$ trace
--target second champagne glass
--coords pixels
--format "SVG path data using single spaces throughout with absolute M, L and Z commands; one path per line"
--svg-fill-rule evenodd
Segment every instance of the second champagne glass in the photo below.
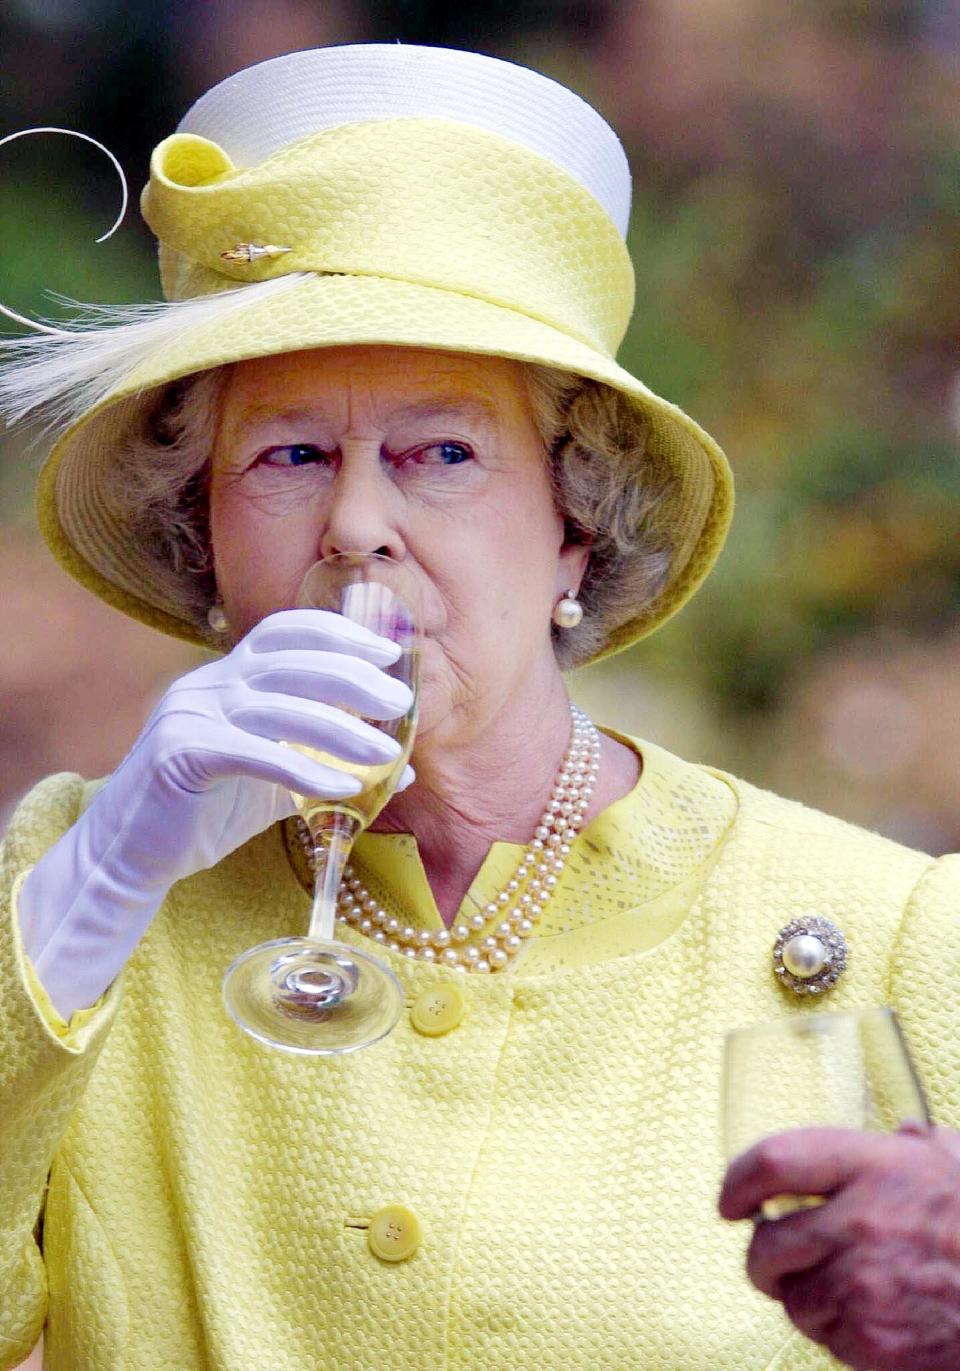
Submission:
M 409 574 L 392 559 L 376 554 L 335 554 L 315 564 L 304 578 L 298 597 L 298 607 L 332 610 L 395 642 L 401 651 L 396 663 L 383 669 L 410 687 L 413 701 L 404 716 L 390 721 L 370 720 L 400 743 L 400 755 L 392 762 L 376 765 L 354 763 L 306 745 L 290 744 L 323 764 L 362 781 L 361 792 L 336 800 L 294 794 L 296 805 L 309 830 L 314 849 L 315 890 L 307 936 L 276 939 L 248 950 L 235 960 L 225 975 L 223 993 L 228 1010 L 241 1029 L 267 1045 L 302 1054 L 325 1055 L 348 1052 L 373 1044 L 393 1029 L 403 1006 L 403 993 L 399 981 L 382 961 L 334 937 L 338 890 L 342 873 L 357 834 L 375 819 L 395 790 L 411 753 L 418 713 L 421 630 L 417 588 Z
M 754 1025 L 727 1034 L 722 1087 L 722 1133 L 728 1162 L 763 1138 L 782 1131 L 815 1126 L 843 1127 L 879 1131 L 895 1131 L 909 1120 L 927 1126 L 930 1121 L 923 1090 L 894 1010 L 886 1007 L 871 1007 L 847 1012 L 797 1015 Z M 780 1195 L 767 1200 L 762 1207 L 762 1218 L 770 1219 L 825 1202 L 822 1196 Z

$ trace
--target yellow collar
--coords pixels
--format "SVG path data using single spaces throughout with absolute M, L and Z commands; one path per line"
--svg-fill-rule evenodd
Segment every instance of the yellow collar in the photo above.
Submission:
M 680 760 L 658 746 L 605 729 L 608 734 L 636 751 L 641 759 L 641 775 L 631 791 L 597 815 L 575 840 L 565 870 L 532 938 L 513 966 L 528 974 L 605 960 L 656 946 L 678 926 L 715 860 L 737 813 L 736 794 L 718 774 Z M 356 843 L 353 862 L 368 889 L 383 907 L 411 926 L 430 930 L 443 927 L 413 835 L 365 832 Z M 494 842 L 458 910 L 457 922 L 483 909 L 509 880 L 524 850 L 518 843 Z M 312 877 L 292 820 L 283 827 L 287 850 L 301 883 L 309 891 Z

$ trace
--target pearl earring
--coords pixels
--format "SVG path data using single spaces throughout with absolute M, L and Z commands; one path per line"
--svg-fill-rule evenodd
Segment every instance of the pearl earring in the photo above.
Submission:
M 583 617 L 583 609 L 573 590 L 567 590 L 554 608 L 552 615 L 552 622 L 561 629 L 570 629 L 576 627 L 581 621 Z
M 229 624 L 222 603 L 218 600 L 215 604 L 211 606 L 207 613 L 207 620 L 210 627 L 215 633 L 224 633 L 228 630 Z

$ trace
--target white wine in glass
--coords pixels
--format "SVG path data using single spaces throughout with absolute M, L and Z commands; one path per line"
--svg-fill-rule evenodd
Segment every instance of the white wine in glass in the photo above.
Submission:
M 377 958 L 334 938 L 337 900 L 342 872 L 357 834 L 375 819 L 395 791 L 413 747 L 419 700 L 421 628 L 417 589 L 411 577 L 392 559 L 374 554 L 336 554 L 315 564 L 305 576 L 296 605 L 338 612 L 399 646 L 398 660 L 383 670 L 411 687 L 411 707 L 396 720 L 369 720 L 400 744 L 400 754 L 385 764 L 359 764 L 298 742 L 287 745 L 363 784 L 358 793 L 334 799 L 292 794 L 309 831 L 314 847 L 315 889 L 307 936 L 276 939 L 244 952 L 226 971 L 223 994 L 229 1012 L 243 1030 L 266 1045 L 301 1054 L 326 1055 L 353 1051 L 378 1041 L 395 1026 L 403 1004 L 402 988 L 391 970 Z
M 321 826 L 326 815 L 332 812 L 333 807 L 356 819 L 361 829 L 373 822 L 393 794 L 398 780 L 398 764 L 393 762 L 379 765 L 351 762 L 324 751 L 299 744 L 289 745 L 319 763 L 359 780 L 363 787 L 357 794 L 333 802 L 315 797 L 292 793 L 299 813 L 313 833 Z M 392 734 L 403 748 L 399 765 L 401 774 L 409 755 L 409 749 L 403 736 L 393 729 Z M 410 732 L 412 742 L 413 727 Z
M 726 1036 L 721 1101 L 723 1146 L 728 1162 L 765 1137 L 792 1129 L 822 1126 L 893 1132 L 910 1120 L 924 1127 L 931 1123 L 923 1090 L 894 1010 L 886 1007 L 872 1007 L 843 1013 L 797 1014 L 733 1031 Z M 759 1218 L 772 1219 L 826 1202 L 823 1196 L 778 1195 L 765 1201 Z

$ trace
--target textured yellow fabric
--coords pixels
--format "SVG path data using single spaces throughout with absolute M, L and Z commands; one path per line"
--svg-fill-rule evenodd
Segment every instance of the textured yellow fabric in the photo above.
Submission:
M 234 168 L 222 148 L 194 135 L 175 134 L 156 148 L 143 201 L 145 217 L 158 234 L 164 288 L 177 299 L 213 296 L 237 286 L 242 293 L 213 319 L 185 323 L 177 335 L 132 367 L 110 395 L 63 434 L 44 467 L 37 493 L 42 533 L 65 568 L 109 603 L 167 632 L 199 642 L 198 630 L 159 586 L 131 531 L 121 525 L 110 498 L 113 465 L 156 397 L 156 388 L 176 378 L 245 358 L 344 344 L 381 343 L 515 358 L 561 368 L 608 384 L 625 394 L 649 420 L 647 457 L 667 489 L 661 515 L 675 549 L 664 589 L 610 636 L 598 657 L 649 633 L 685 603 L 706 576 L 724 540 L 732 512 L 732 478 L 722 451 L 697 424 L 615 363 L 633 302 L 633 271 L 627 251 L 608 214 L 575 178 L 535 152 L 487 131 L 440 119 L 377 119 L 331 128 L 283 148 L 254 168 Z M 249 242 L 290 247 L 290 253 L 245 264 L 222 260 L 222 253 Z M 287 277 L 288 288 L 242 299 L 243 286 Z
M 304 928 L 309 905 L 277 826 L 210 871 L 176 885 L 118 984 L 69 1050 L 38 1015 L 17 959 L 9 907 L 0 924 L 0 1224 L 0 1367 L 17 1363 L 47 1315 L 47 1366 L 53 1371 L 364 1368 L 374 1371 L 516 1371 L 560 1365 L 609 1371 L 813 1371 L 833 1365 L 821 1350 L 793 1335 L 779 1308 L 750 1289 L 740 1267 L 748 1233 L 715 1217 L 719 1175 L 718 1094 L 723 1032 L 737 1025 L 812 1009 L 774 982 L 769 953 L 778 928 L 810 908 L 842 925 L 852 949 L 850 970 L 828 997 L 832 1008 L 893 1002 L 902 1016 L 939 1120 L 956 1127 L 960 1094 L 960 858 L 930 859 L 744 785 L 640 748 L 665 791 L 659 817 L 643 782 L 620 806 L 616 844 L 604 852 L 605 881 L 587 877 L 591 892 L 619 888 L 624 908 L 605 903 L 596 923 L 630 914 L 638 923 L 681 886 L 689 890 L 666 935 L 640 950 L 587 965 L 456 980 L 468 1004 L 461 1024 L 440 1038 L 416 1033 L 408 1017 L 374 1050 L 319 1062 L 269 1052 L 242 1036 L 223 1013 L 218 989 L 223 968 L 247 945 Z M 75 815 L 84 792 L 77 777 L 56 777 L 37 787 L 15 816 L 3 852 L 3 902 L 9 906 L 15 881 Z M 369 1250 L 369 1223 L 387 1205 L 405 1205 L 419 1220 L 421 1244 L 405 1262 L 385 1263 Z M 702 786 L 720 800 L 699 846 L 676 841 L 673 826 Z M 453 973 L 391 957 L 409 1002 Z M 578 933 L 577 888 L 565 884 L 555 909 L 557 940 Z M 49 1166 L 41 1265 L 32 1239 Z

